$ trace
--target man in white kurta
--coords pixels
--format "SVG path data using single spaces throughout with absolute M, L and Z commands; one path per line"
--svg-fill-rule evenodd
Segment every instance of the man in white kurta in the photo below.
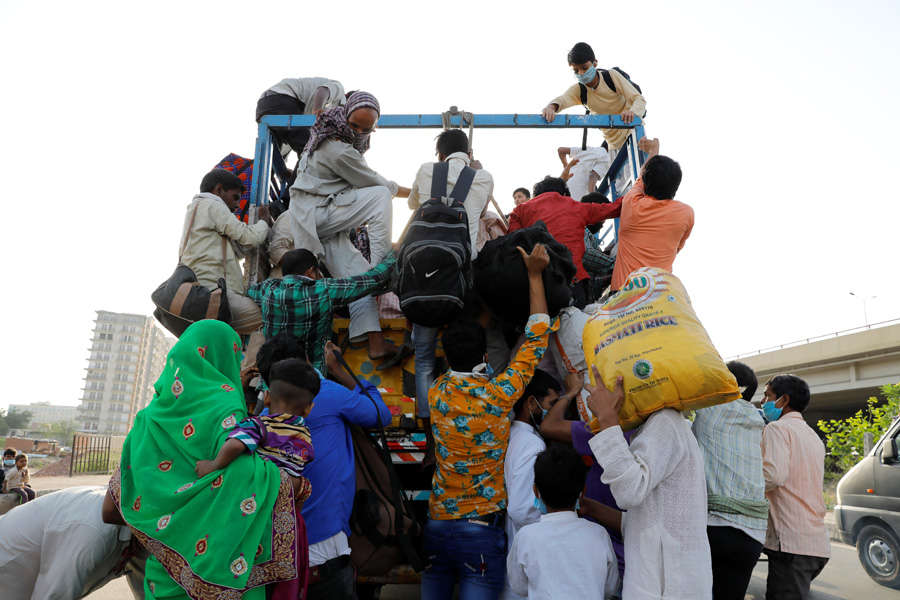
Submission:
M 616 416 L 625 396 L 620 378 L 615 391 L 607 391 L 594 368 L 595 381 L 601 382 L 592 391 L 588 403 L 602 429 L 589 442 L 594 457 L 604 470 L 602 481 L 609 485 L 618 505 L 625 510 L 622 520 L 626 569 L 622 597 L 631 600 L 703 600 L 712 598 L 711 557 L 707 534 L 707 497 L 703 458 L 688 421 L 673 409 L 664 409 L 652 414 L 627 443 Z
M 128 527 L 107 524 L 102 521 L 101 513 L 106 487 L 72 487 L 49 494 L 15 508 L 0 518 L 0 597 L 11 600 L 72 600 L 80 598 L 112 579 L 122 574 L 116 567 L 124 564 L 124 553 L 131 543 L 131 533 Z M 132 588 L 142 594 L 142 578 Z

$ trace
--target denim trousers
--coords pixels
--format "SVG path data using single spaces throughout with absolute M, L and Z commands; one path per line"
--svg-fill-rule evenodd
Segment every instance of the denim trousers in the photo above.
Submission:
M 454 586 L 457 582 L 460 587 L 459 600 L 495 600 L 499 598 L 504 587 L 506 572 L 506 558 L 507 540 L 502 521 L 498 526 L 477 524 L 465 519 L 451 520 L 436 520 L 428 519 L 424 532 L 424 545 L 426 557 L 430 564 L 422 575 L 421 594 L 422 600 L 450 600 L 453 596 Z
M 434 379 L 435 357 L 438 329 L 417 324 L 413 324 L 412 335 L 412 341 L 414 349 L 415 384 L 416 392 L 416 416 L 420 418 L 426 418 L 430 416 L 428 401 L 428 390 Z

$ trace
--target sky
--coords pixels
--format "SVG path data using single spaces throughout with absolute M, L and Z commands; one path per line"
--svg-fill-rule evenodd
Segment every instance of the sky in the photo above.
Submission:
M 890 183 L 897 159 L 900 45 L 900 5 L 896 2 L 659 2 L 552 5 L 542 2 L 495 3 L 343 2 L 334 5 L 303 2 L 39 2 L 0 0 L 0 164 L 5 175 L 4 285 L 0 303 L 7 333 L 0 362 L 5 379 L 42 383 L 0 397 L 0 409 L 12 402 L 78 403 L 96 310 L 151 314 L 150 292 L 173 271 L 185 209 L 206 172 L 230 151 L 252 158 L 256 133 L 253 110 L 261 92 L 284 77 L 326 76 L 377 95 L 384 114 L 442 112 L 452 105 L 477 113 L 535 113 L 575 81 L 564 57 L 575 41 L 590 42 L 602 67 L 621 66 L 643 89 L 648 108 L 647 131 L 683 167 L 684 179 L 676 197 L 694 207 L 696 226 L 673 268 L 689 290 L 696 311 L 723 357 L 815 336 L 900 317 L 900 277 L 895 276 L 900 192 Z M 559 172 L 556 146 L 580 144 L 581 131 L 475 130 L 474 153 L 494 176 L 496 199 L 509 211 L 512 190 Z M 435 130 L 375 132 L 367 161 L 386 177 L 409 187 L 420 163 L 433 160 Z M 395 235 L 410 215 L 403 199 L 394 203 Z

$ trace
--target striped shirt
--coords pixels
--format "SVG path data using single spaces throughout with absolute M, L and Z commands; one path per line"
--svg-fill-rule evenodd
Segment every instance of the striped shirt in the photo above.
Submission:
M 764 423 L 756 408 L 744 400 L 736 400 L 728 403 L 697 410 L 692 429 L 703 455 L 708 496 L 712 499 L 717 496 L 743 502 L 766 504 L 765 487 L 760 446 Z M 740 529 L 761 543 L 765 540 L 767 519 L 714 509 L 715 502 L 709 502 L 709 524 L 731 526 Z
M 255 452 L 265 459 L 270 461 L 291 476 L 300 477 L 307 463 L 313 460 L 313 449 L 309 430 L 303 417 L 285 414 L 248 417 L 239 423 L 227 436 L 231 439 L 236 439 L 242 442 L 250 452 Z
M 326 372 L 324 357 L 324 344 L 331 338 L 333 314 L 335 308 L 352 302 L 373 293 L 378 293 L 387 289 L 392 269 L 396 261 L 392 251 L 380 264 L 363 274 L 343 279 L 324 278 L 314 280 L 301 275 L 288 275 L 280 279 L 268 279 L 261 283 L 253 286 L 247 292 L 247 296 L 260 305 L 263 319 L 263 332 L 266 338 L 270 339 L 282 331 L 287 331 L 304 342 L 311 364 L 321 372 Z
M 791 412 L 765 426 L 762 437 L 763 472 L 765 477 L 766 495 L 770 503 L 768 531 L 765 544 L 766 548 L 791 554 L 820 557 L 830 557 L 830 540 L 824 523 L 825 509 L 823 490 L 824 460 L 825 451 L 823 442 L 798 412 Z

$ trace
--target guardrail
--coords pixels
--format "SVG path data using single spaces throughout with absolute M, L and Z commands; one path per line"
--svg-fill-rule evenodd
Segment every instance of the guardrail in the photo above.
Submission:
M 759 355 L 765 353 L 789 348 L 834 338 L 839 336 L 862 332 L 873 329 L 896 324 L 900 324 L 900 318 L 897 318 L 848 329 L 798 340 L 749 352 L 739 354 L 728 357 L 727 360 L 734 360 Z

